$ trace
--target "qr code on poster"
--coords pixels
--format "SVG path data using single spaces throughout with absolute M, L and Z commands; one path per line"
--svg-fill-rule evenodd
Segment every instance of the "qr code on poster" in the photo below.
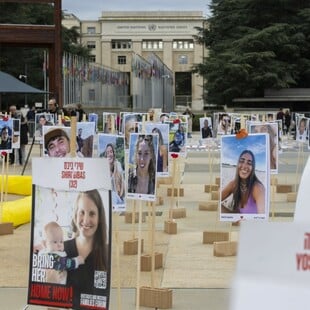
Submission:
M 106 289 L 107 285 L 107 272 L 103 271 L 95 271 L 94 278 L 94 287 L 100 289 Z

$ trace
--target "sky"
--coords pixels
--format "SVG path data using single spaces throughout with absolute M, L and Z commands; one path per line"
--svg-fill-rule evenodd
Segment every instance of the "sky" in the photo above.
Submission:
M 266 171 L 267 149 L 268 147 L 266 135 L 262 134 L 253 134 L 245 138 L 241 139 L 237 139 L 235 135 L 231 136 L 232 135 L 222 136 L 222 157 L 221 162 L 232 165 L 236 165 L 241 152 L 247 149 L 251 150 L 254 154 L 256 162 L 256 170 Z
M 204 16 L 209 16 L 208 4 L 211 0 L 138 0 L 129 1 L 127 0 L 114 0 L 110 1 L 104 0 L 62 0 L 62 9 L 67 13 L 72 13 L 77 16 L 81 20 L 97 20 L 101 15 L 102 11 L 157 11 L 183 11 L 189 10 L 194 11 L 202 11 Z

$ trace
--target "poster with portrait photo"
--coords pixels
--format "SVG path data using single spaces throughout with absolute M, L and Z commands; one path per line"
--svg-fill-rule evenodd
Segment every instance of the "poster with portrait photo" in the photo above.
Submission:
M 169 176 L 169 157 L 168 159 L 169 153 L 169 125 L 167 124 L 155 123 L 146 123 L 145 128 L 145 132 L 148 134 L 158 134 L 158 146 L 157 163 L 157 167 L 156 171 L 158 177 L 165 177 Z
M 20 136 L 21 120 L 16 118 L 17 119 L 13 118 L 13 141 L 12 148 L 15 149 L 19 149 L 20 147 Z
M 130 136 L 128 159 L 127 176 L 127 193 L 126 197 L 129 199 L 145 200 L 150 201 L 156 201 L 156 179 L 157 175 L 156 170 L 157 165 L 158 143 L 158 134 L 138 134 L 132 133 Z
M 12 118 L 8 119 L 4 118 L 5 119 L 0 119 L 0 150 L 3 151 L 10 153 L 12 152 L 13 140 L 13 120 Z
M 279 137 L 278 122 L 259 123 L 255 122 L 250 122 L 248 123 L 249 127 L 249 133 L 267 133 L 269 136 L 269 146 L 270 156 L 269 155 L 270 162 L 270 166 L 269 164 L 271 174 L 277 174 L 278 172 L 279 160 Z
M 93 157 L 94 142 L 94 138 L 96 133 L 95 128 L 95 123 L 93 122 L 79 122 L 77 123 L 76 144 L 76 155 L 79 157 Z
M 188 124 L 187 122 L 183 122 L 178 118 L 173 121 L 166 122 L 169 124 L 169 153 L 173 154 L 174 153 L 178 153 L 180 156 L 185 157 L 187 152 L 186 148 L 187 140 L 187 130 Z
M 105 112 L 102 114 L 103 120 L 103 133 L 108 134 L 116 134 L 117 132 L 117 113 L 109 113 Z
M 43 140 L 43 126 L 51 126 L 55 125 L 54 114 L 50 113 L 36 113 L 35 116 L 35 140 L 40 142 L 41 144 Z
M 221 140 L 221 170 L 220 201 L 220 220 L 223 221 L 258 220 L 267 220 L 269 215 L 269 190 L 270 186 L 269 149 L 269 140 L 267 134 L 249 134 L 246 138 L 239 139 L 234 135 L 223 136 Z
M 308 118 L 304 116 L 300 116 L 297 118 L 296 135 L 296 141 L 303 143 L 305 143 L 308 141 L 309 137 L 308 126 L 309 128 L 309 118 Z
M 108 174 L 104 172 L 109 170 L 107 160 L 103 158 L 44 158 L 33 158 L 32 164 L 33 168 L 32 172 L 33 188 L 30 254 L 28 293 L 28 304 L 60 308 L 83 309 L 109 309 L 109 305 L 111 270 L 111 185 Z M 103 173 L 98 174 L 99 166 Z M 48 178 L 42 177 L 42 173 L 46 174 Z
M 121 212 L 126 210 L 126 206 L 125 197 L 126 193 L 125 162 L 124 137 L 116 135 L 98 133 L 98 144 L 97 149 L 98 153 L 98 157 L 102 157 L 107 158 L 109 165 L 110 176 L 112 193 L 112 208 L 114 212 Z
M 204 118 L 199 118 L 200 128 L 200 135 L 201 139 L 211 138 L 213 137 L 212 122 L 212 118 L 210 117 L 202 117 Z
M 125 139 L 125 149 L 128 150 L 129 148 L 130 134 L 135 133 L 139 133 L 142 129 L 143 131 L 142 125 L 143 119 L 146 120 L 147 114 L 145 113 L 121 113 L 122 119 L 121 117 L 121 122 L 122 134 L 124 135 Z
M 219 137 L 223 135 L 227 135 L 231 134 L 232 130 L 232 128 L 231 115 L 228 113 L 215 113 L 215 128 L 217 137 Z
M 98 114 L 94 113 L 89 113 L 88 116 L 88 121 L 90 122 L 94 122 L 95 124 L 95 130 L 97 133 L 98 129 L 98 118 L 99 120 Z
M 70 144 L 71 134 L 71 127 L 57 126 L 43 126 L 42 131 L 43 131 L 42 140 L 43 147 L 44 151 L 44 156 L 51 157 L 71 157 L 71 148 Z

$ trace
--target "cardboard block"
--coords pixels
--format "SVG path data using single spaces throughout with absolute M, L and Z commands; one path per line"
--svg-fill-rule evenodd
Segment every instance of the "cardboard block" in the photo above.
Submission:
M 215 242 L 225 241 L 229 241 L 229 232 L 223 231 L 204 231 L 203 234 L 203 243 L 206 244 L 212 244 Z
M 170 234 L 177 234 L 177 223 L 173 221 L 165 221 L 164 224 L 164 232 Z
M 172 184 L 172 182 L 173 178 L 171 177 L 160 177 L 157 179 L 157 183 L 158 185 L 165 184 Z
M 221 183 L 221 181 L 220 177 L 216 177 L 215 182 L 219 187 Z
M 184 188 L 179 188 L 179 190 L 178 192 L 178 188 L 174 188 L 173 192 L 172 190 L 172 188 L 167 188 L 167 196 L 170 197 L 172 196 L 172 192 L 173 193 L 173 197 L 184 197 Z M 178 194 L 179 193 L 179 196 Z
M 205 193 L 209 193 L 213 191 L 218 191 L 219 187 L 219 185 L 217 184 L 206 184 L 204 187 L 204 191 Z
M 271 181 L 271 185 L 278 185 L 278 179 L 276 178 L 271 178 L 270 183 Z
M 152 256 L 148 254 L 143 254 L 145 255 L 141 255 L 141 271 L 152 271 Z M 163 267 L 163 254 L 161 253 L 155 253 L 155 270 Z
M 211 194 L 211 200 L 219 200 L 220 195 L 219 191 L 212 191 Z
M 280 184 L 276 185 L 276 192 L 279 193 L 288 193 L 293 191 L 293 186 L 288 184 Z
M 236 256 L 237 252 L 238 243 L 235 241 L 222 241 L 220 242 L 215 242 L 213 243 L 214 247 L 213 248 L 213 252 L 214 256 L 218 257 L 229 256 Z
M 138 239 L 134 239 L 130 240 L 124 241 L 123 247 L 124 255 L 136 255 L 138 252 Z M 144 241 L 145 240 L 141 239 L 141 253 L 143 253 L 144 247 Z
M 174 208 L 176 209 L 172 209 L 171 212 L 171 216 L 173 219 L 184 218 L 186 217 L 186 209 L 184 208 Z
M 199 203 L 199 210 L 202 211 L 217 211 L 218 209 L 219 202 L 215 200 L 214 201 L 210 201 L 202 202 Z
M 157 196 L 156 199 L 156 205 L 159 206 L 163 205 L 164 203 L 163 197 Z
M 133 213 L 131 212 L 125 212 L 125 223 L 132 223 L 132 217 Z M 139 212 L 135 212 L 135 215 L 134 222 L 137 223 L 139 222 Z M 145 222 L 146 218 L 146 216 L 143 212 L 142 214 L 142 222 Z
M 291 192 L 287 194 L 287 202 L 296 202 L 297 198 L 297 192 Z
M 157 288 L 145 287 L 141 287 L 140 290 L 140 296 L 139 305 L 143 307 L 148 307 L 158 309 L 171 309 L 172 307 L 172 289 L 166 288 Z
M 11 222 L 2 222 L 4 223 L 0 223 L 0 235 L 14 234 L 13 233 L 14 229 L 13 227 L 13 223 Z

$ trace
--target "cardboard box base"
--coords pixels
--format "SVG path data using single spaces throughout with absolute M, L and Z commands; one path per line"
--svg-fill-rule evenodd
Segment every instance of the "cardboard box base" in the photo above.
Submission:
M 218 210 L 218 206 L 219 202 L 217 201 L 209 201 L 205 202 L 200 202 L 199 205 L 199 210 L 202 211 L 216 211 Z
M 152 271 L 152 256 L 148 254 L 145 254 L 141 256 L 141 271 Z M 155 253 L 155 270 L 163 267 L 163 254 L 161 253 Z
M 130 240 L 124 241 L 123 247 L 124 255 L 134 255 L 138 254 L 138 239 L 134 239 Z M 141 253 L 143 253 L 144 247 L 144 241 L 145 240 L 141 239 Z
M 169 211 L 170 213 L 171 211 L 171 218 L 176 219 L 181 218 L 185 218 L 186 216 L 186 209 L 184 208 L 176 208 Z
M 297 198 L 297 192 L 291 192 L 287 194 L 287 202 L 296 202 Z
M 164 224 L 164 232 L 168 234 L 177 234 L 177 223 L 173 221 L 165 221 Z
M 158 196 L 156 198 L 156 206 L 162 206 L 164 203 L 164 201 L 162 197 Z
M 139 299 L 140 306 L 144 307 L 148 307 L 158 309 L 171 309 L 172 307 L 172 289 L 166 288 L 157 288 L 145 287 L 141 287 L 140 290 L 140 301 Z
M 132 223 L 132 218 L 133 212 L 125 212 L 125 223 Z M 135 214 L 134 223 L 138 223 L 139 221 L 139 212 L 135 212 Z M 144 223 L 146 220 L 146 216 L 143 212 L 142 214 L 142 222 Z
M 218 191 L 219 187 L 219 185 L 215 184 L 206 184 L 204 187 L 204 191 L 205 193 L 209 193 L 213 191 Z
M 167 196 L 170 197 L 172 196 L 172 193 L 173 193 L 173 197 L 184 197 L 184 188 L 179 188 L 179 190 L 178 192 L 178 188 L 174 188 L 172 192 L 172 190 L 172 188 L 167 188 Z M 179 196 L 178 194 L 179 193 Z
M 223 241 L 221 242 L 214 242 L 213 253 L 214 256 L 218 257 L 231 256 L 235 256 L 237 255 L 237 251 L 238 243 L 235 241 Z
M 219 191 L 212 191 L 211 194 L 211 200 L 217 200 L 218 202 L 220 195 Z
M 230 232 L 218 231 L 204 231 L 203 234 L 203 243 L 206 244 L 212 244 L 215 242 L 225 241 L 229 241 L 230 234 L 228 233 Z
M 171 177 L 159 177 L 157 180 L 157 185 L 164 184 L 169 184 L 167 185 L 172 184 L 173 178 Z
M 12 222 L 2 222 L 4 223 L 0 223 L 0 235 L 4 235 L 13 234 L 14 229 L 13 224 Z
M 293 191 L 293 187 L 292 185 L 284 184 L 280 185 L 282 184 L 278 184 L 277 186 L 276 184 L 276 192 L 279 193 L 288 193 Z

